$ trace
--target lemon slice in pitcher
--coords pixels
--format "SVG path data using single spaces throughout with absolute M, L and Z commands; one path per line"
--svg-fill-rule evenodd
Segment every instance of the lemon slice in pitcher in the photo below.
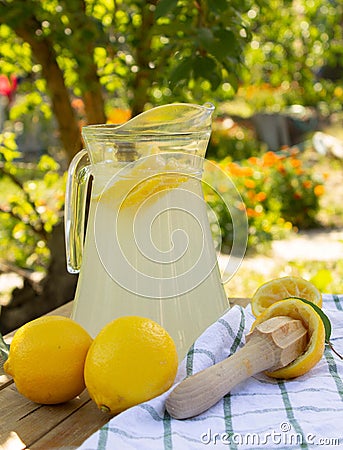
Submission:
M 182 171 L 180 166 L 175 160 L 171 159 L 167 161 L 159 155 L 150 155 L 149 157 L 135 163 L 133 167 L 129 169 L 124 169 L 122 173 L 116 177 L 115 182 L 97 198 L 103 202 L 120 202 L 120 208 L 124 208 L 138 206 L 146 200 L 161 192 L 176 188 L 181 184 L 187 181 L 191 176 Z
M 173 189 L 177 187 L 182 183 L 186 181 L 188 177 L 182 174 L 176 173 L 164 172 L 166 173 L 161 173 L 142 180 L 137 183 L 129 193 L 123 201 L 121 207 L 128 207 L 141 204 L 142 202 L 156 194 L 160 193 L 167 190 Z
M 253 314 L 257 317 L 262 313 L 270 306 L 276 302 L 291 297 L 299 297 L 310 301 L 320 307 L 322 306 L 322 297 L 320 291 L 310 282 L 300 277 L 288 276 L 287 277 L 277 278 L 265 283 L 258 288 L 254 294 L 251 301 L 251 306 Z

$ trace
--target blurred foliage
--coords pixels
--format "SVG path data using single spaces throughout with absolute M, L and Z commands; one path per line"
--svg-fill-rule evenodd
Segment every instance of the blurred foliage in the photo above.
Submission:
M 224 82 L 231 95 L 237 87 L 239 69 L 242 65 L 243 50 L 251 36 L 243 17 L 252 7 L 253 1 L 204 0 L 197 2 L 170 0 L 151 1 L 135 0 L 126 1 L 96 0 L 52 0 L 48 2 L 40 0 L 1 1 L 0 53 L 5 59 L 0 66 L 2 72 L 8 74 L 15 73 L 35 84 L 44 78 L 44 70 L 34 59 L 27 44 L 21 49 L 20 40 L 14 32 L 30 19 L 36 28 L 31 31 L 41 40 L 48 39 L 55 51 L 68 88 L 78 97 L 82 97 L 84 91 L 88 89 L 90 80 L 87 76 L 91 57 L 96 65 L 100 81 L 108 98 L 116 99 L 117 105 L 137 109 L 135 105 L 142 102 L 139 96 L 144 96 L 144 103 L 164 103 L 168 100 L 191 100 L 206 101 Z M 40 82 L 37 91 L 45 93 L 44 83 Z M 146 80 L 142 85 L 138 80 Z
M 229 99 L 234 110 L 238 104 L 246 117 L 259 110 L 278 112 L 295 103 L 315 107 L 326 114 L 342 109 L 343 100 L 342 67 L 343 54 L 342 29 L 343 3 L 338 0 L 200 0 L 192 2 L 185 0 L 49 0 L 2 0 L 0 4 L 0 74 L 17 75 L 19 81 L 16 98 L 10 105 L 11 126 L 17 138 L 7 132 L 1 135 L 0 148 L 2 163 L 0 177 L 0 208 L 2 249 L 0 255 L 21 266 L 37 269 L 44 266 L 49 258 L 47 244 L 48 234 L 60 217 L 63 200 L 64 180 L 56 163 L 45 154 L 31 173 L 23 171 L 13 160 L 21 157 L 15 148 L 23 129 L 31 129 L 38 121 L 42 126 L 40 137 L 46 149 L 50 144 L 55 126 L 51 88 L 47 82 L 47 66 L 41 65 L 37 48 L 44 44 L 51 58 L 56 59 L 75 118 L 77 129 L 88 121 L 87 112 L 95 110 L 88 96 L 99 86 L 104 98 L 106 115 L 110 122 L 121 122 L 145 108 L 176 101 L 203 103 L 210 100 L 216 105 L 218 113 L 225 112 Z M 235 124 L 231 128 L 215 126 L 207 157 L 222 160 L 220 166 L 236 185 L 246 204 L 250 227 L 250 247 L 257 247 L 260 243 L 284 236 L 291 227 L 307 228 L 315 225 L 322 185 L 311 168 L 307 167 L 295 155 L 285 158 L 267 152 L 248 128 Z M 207 199 L 219 216 L 225 243 L 229 246 L 232 233 L 230 220 L 219 201 L 208 194 Z M 20 35 L 26 35 L 38 46 L 34 49 Z M 225 195 L 225 187 L 219 186 L 218 193 Z M 215 187 L 217 180 L 210 180 Z M 273 164 L 267 165 L 268 157 Z
M 254 293 L 260 285 L 274 278 L 286 276 L 299 276 L 310 281 L 323 293 L 327 293 L 341 295 L 343 291 L 343 260 L 327 260 L 323 261 L 317 260 L 297 260 L 286 261 L 270 257 L 266 257 L 261 260 L 254 261 L 250 259 L 243 262 L 236 275 L 225 285 L 225 289 L 229 297 L 236 297 L 251 298 Z M 261 265 L 264 270 L 261 270 Z
M 43 155 L 36 166 L 30 171 L 19 167 L 14 159 L 21 155 L 17 151 L 14 135 L 10 133 L 0 134 L 0 236 L 2 244 L 0 251 L 0 259 L 22 268 L 32 270 L 41 270 L 46 266 L 50 256 L 48 245 L 48 236 L 54 226 L 61 218 L 61 211 L 64 201 L 64 191 L 65 177 L 60 174 L 59 167 L 55 160 L 47 155 Z
M 246 47 L 245 52 L 246 71 L 243 80 L 242 93 L 253 108 L 271 109 L 276 112 L 281 110 L 284 106 L 295 104 L 319 106 L 323 103 L 323 108 L 333 111 L 342 109 L 343 91 L 343 28 L 342 24 L 343 6 L 341 0 L 272 0 L 267 2 L 256 2 L 248 12 L 246 18 L 253 36 L 250 44 Z
M 19 93 L 35 92 L 40 98 L 45 109 L 50 106 L 46 96 L 51 94 L 51 86 L 47 90 L 46 73 L 37 53 L 40 44 L 48 46 L 70 94 L 70 105 L 75 97 L 87 106 L 80 117 L 80 109 L 74 108 L 76 120 L 81 119 L 87 122 L 87 114 L 96 110 L 88 98 L 100 85 L 105 101 L 105 111 L 109 114 L 113 108 L 129 109 L 133 115 L 150 106 L 177 101 L 204 102 L 210 100 L 220 108 L 225 100 L 240 98 L 252 111 L 267 109 L 276 112 L 291 104 L 313 105 L 328 113 L 333 110 L 341 110 L 343 97 L 342 72 L 343 49 L 341 20 L 343 5 L 339 0 L 240 0 L 204 0 L 192 2 L 184 0 L 119 0 L 115 2 L 108 0 L 5 0 L 0 3 L 0 71 L 7 75 L 16 74 L 20 78 Z M 38 44 L 36 50 L 18 37 L 25 26 L 30 39 Z M 101 94 L 91 99 L 93 103 Z
M 253 156 L 234 163 L 229 156 L 217 163 L 219 167 L 227 176 L 227 181 L 218 178 L 217 173 L 204 172 L 206 184 L 204 186 L 206 200 L 216 215 L 220 225 L 223 250 L 230 250 L 234 237 L 230 212 L 225 204 L 230 205 L 231 191 L 230 185 L 234 184 L 242 198 L 249 222 L 249 229 L 248 248 L 257 250 L 266 243 L 286 236 L 291 229 L 306 229 L 318 225 L 317 216 L 319 209 L 319 199 L 324 192 L 323 180 L 320 179 L 313 168 L 305 166 L 300 158 L 293 154 L 278 154 L 274 152 L 266 152 L 260 157 Z M 212 186 L 209 190 L 207 186 Z
M 261 155 L 266 149 L 266 145 L 258 141 L 256 137 L 256 132 L 250 128 L 248 128 L 233 121 L 231 118 L 228 117 L 223 119 L 217 120 L 213 123 L 213 127 L 211 137 L 206 154 L 206 157 L 218 161 L 229 156 L 231 160 L 238 161 L 253 156 Z

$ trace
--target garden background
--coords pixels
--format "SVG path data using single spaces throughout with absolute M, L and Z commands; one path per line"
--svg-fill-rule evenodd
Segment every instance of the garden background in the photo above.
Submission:
M 71 299 L 75 288 L 76 276 L 67 274 L 64 251 L 63 218 L 65 172 L 74 154 L 82 148 L 81 126 L 94 123 L 120 123 L 148 108 L 177 101 L 202 104 L 210 100 L 216 107 L 212 135 L 207 155 L 232 179 L 244 201 L 249 222 L 249 238 L 246 257 L 237 273 L 225 286 L 230 297 L 251 296 L 258 285 L 272 277 L 294 274 L 310 279 L 324 292 L 343 293 L 343 261 L 341 257 L 343 221 L 342 189 L 343 133 L 342 125 L 343 81 L 343 4 L 338 0 L 194 0 L 68 0 L 5 0 L 0 3 L 0 279 L 2 312 L 0 318 L 0 331 L 5 332 Z M 213 223 L 213 237 L 221 242 L 220 262 L 224 264 L 232 242 L 232 221 L 219 196 L 229 202 L 229 188 L 205 173 L 205 181 L 216 188 L 220 196 L 205 188 L 205 199 L 219 220 L 219 227 Z

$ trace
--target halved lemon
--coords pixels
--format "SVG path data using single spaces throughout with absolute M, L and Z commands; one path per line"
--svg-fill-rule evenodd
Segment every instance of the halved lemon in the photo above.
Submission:
M 301 320 L 308 331 L 308 343 L 305 352 L 288 365 L 284 367 L 271 372 L 265 371 L 267 375 L 274 378 L 285 379 L 294 378 L 305 374 L 317 364 L 321 358 L 323 354 L 325 346 L 325 328 L 322 320 L 319 315 L 312 306 L 297 298 L 290 298 L 276 302 L 266 309 L 259 315 L 253 324 L 252 329 L 257 325 L 273 317 L 280 316 L 288 316 L 292 318 Z
M 251 306 L 253 314 L 257 317 L 267 308 L 277 301 L 292 297 L 303 298 L 310 301 L 320 307 L 322 306 L 322 296 L 319 290 L 310 282 L 300 277 L 288 276 L 287 277 L 277 278 L 265 283 L 258 288 L 254 294 L 251 301 Z

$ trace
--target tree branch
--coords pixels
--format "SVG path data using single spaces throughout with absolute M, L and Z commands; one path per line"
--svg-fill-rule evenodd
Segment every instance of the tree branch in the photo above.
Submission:
M 47 234 L 44 228 L 42 223 L 40 219 L 38 224 L 42 225 L 42 227 L 38 228 L 29 221 L 25 221 L 20 215 L 14 213 L 12 209 L 8 207 L 8 208 L 5 207 L 0 205 L 0 213 L 5 213 L 9 215 L 16 220 L 20 222 L 22 222 L 26 225 L 36 234 L 42 239 L 46 241 L 47 239 Z
M 8 177 L 21 191 L 25 197 L 25 201 L 29 204 L 35 215 L 37 219 L 38 226 L 33 225 L 30 221 L 25 221 L 21 216 L 14 213 L 12 209 L 4 207 L 0 205 L 0 212 L 6 213 L 15 219 L 19 221 L 23 222 L 27 225 L 38 235 L 45 240 L 47 239 L 47 234 L 44 228 L 44 223 L 41 219 L 39 213 L 37 212 L 35 203 L 32 201 L 23 184 L 15 175 L 7 171 L 2 167 L 0 167 L 0 171 L 3 175 Z
M 5 23 L 10 20 L 9 25 L 17 35 L 19 37 L 30 45 L 33 55 L 42 68 L 42 72 L 46 81 L 52 104 L 52 108 L 55 114 L 59 127 L 61 140 L 65 150 L 70 160 L 82 147 L 82 142 L 80 130 L 69 97 L 69 93 L 64 81 L 63 73 L 58 64 L 56 54 L 53 45 L 47 37 L 36 34 L 37 30 L 41 30 L 42 26 L 40 22 L 33 13 L 35 6 L 30 0 L 20 1 L 17 0 L 17 8 L 22 7 L 22 15 L 18 14 L 10 16 L 8 12 L 12 6 L 4 3 L 0 3 L 0 23 Z
M 84 0 L 72 1 L 62 1 L 64 9 L 68 14 L 70 26 L 74 31 L 70 37 L 70 49 L 74 57 L 78 64 L 80 85 L 82 92 L 87 120 L 88 124 L 106 123 L 106 119 L 103 93 L 98 74 L 98 70 L 94 60 L 94 52 L 100 29 L 96 27 L 96 22 L 86 14 L 86 4 Z M 84 35 L 75 32 L 77 30 L 86 30 L 94 35 L 94 39 L 89 39 L 86 41 L 80 41 Z

